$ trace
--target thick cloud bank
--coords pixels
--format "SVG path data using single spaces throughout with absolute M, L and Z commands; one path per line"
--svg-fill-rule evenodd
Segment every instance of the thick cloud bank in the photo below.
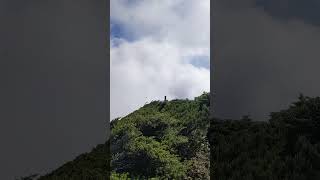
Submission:
M 199 95 L 204 91 L 209 91 L 210 83 L 209 59 L 210 55 L 210 0 L 138 0 L 134 1 L 116 0 L 111 0 L 111 47 L 110 51 L 111 65 L 111 119 L 123 116 L 135 110 L 147 102 L 154 100 L 162 100 L 166 95 L 169 99 L 178 98 L 192 98 Z

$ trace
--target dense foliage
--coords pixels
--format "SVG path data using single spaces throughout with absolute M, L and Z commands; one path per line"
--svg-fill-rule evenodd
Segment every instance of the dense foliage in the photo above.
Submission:
M 105 144 L 101 144 L 97 146 L 89 153 L 85 153 L 80 155 L 76 159 L 65 164 L 51 173 L 46 175 L 39 178 L 39 180 L 104 180 L 109 179 L 110 173 L 110 151 L 109 147 L 111 147 L 108 140 Z
M 111 124 L 111 147 L 112 159 L 111 163 L 112 173 L 112 179 L 125 179 L 128 177 L 132 178 L 145 179 L 209 179 L 209 150 L 206 135 L 209 124 L 208 120 L 209 94 L 205 93 L 202 95 L 192 100 L 155 101 L 148 104 L 127 116 L 121 119 L 114 120 Z
M 91 152 L 82 155 L 49 174 L 40 178 L 40 180 L 67 179 L 71 180 L 110 179 L 114 180 L 131 179 L 209 179 L 209 152 L 207 137 L 209 138 L 211 155 L 210 162 L 211 179 L 228 180 L 313 180 L 320 179 L 320 97 L 314 98 L 300 96 L 298 101 L 293 103 L 288 109 L 271 113 L 269 121 L 265 122 L 252 120 L 246 116 L 239 120 L 226 120 L 214 119 L 210 121 L 210 129 L 208 119 L 209 95 L 206 93 L 192 100 L 154 101 L 123 118 L 119 118 L 111 122 L 111 131 L 110 144 L 99 145 Z M 30 180 L 34 177 L 30 176 L 23 179 Z M 109 166 L 111 163 L 111 171 Z
M 146 105 L 125 117 L 116 119 L 111 122 L 111 131 L 110 144 L 98 145 L 92 152 L 83 154 L 52 172 L 40 178 L 40 180 L 62 180 L 66 179 L 70 180 L 74 179 L 78 180 L 121 179 L 209 179 L 209 145 L 206 136 L 209 124 L 208 120 L 209 106 L 209 93 L 204 94 L 191 100 L 154 101 Z M 20 179 L 38 179 L 31 176 Z M 111 165 L 111 170 L 108 166 Z
M 301 95 L 298 102 L 293 103 L 288 109 L 278 112 L 272 113 L 269 122 L 253 122 L 247 117 L 240 120 L 220 120 L 216 119 L 212 120 L 209 132 L 210 145 L 211 151 L 211 175 L 213 179 L 226 180 L 248 180 L 252 179 L 267 180 L 311 180 L 320 179 L 320 97 L 315 98 L 305 97 Z

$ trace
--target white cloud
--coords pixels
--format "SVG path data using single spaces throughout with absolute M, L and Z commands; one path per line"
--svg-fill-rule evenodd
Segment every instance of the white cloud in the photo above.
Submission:
M 210 81 L 210 74 L 209 69 L 200 67 L 190 64 L 190 57 L 197 56 L 210 56 L 209 52 L 210 40 L 210 11 L 209 0 L 137 0 L 128 2 L 128 0 L 111 0 L 111 20 L 121 25 L 125 32 L 133 36 L 134 41 L 129 41 L 119 38 L 111 38 L 111 45 L 110 53 L 111 61 L 111 118 L 125 115 L 135 110 L 147 102 L 163 99 L 165 95 L 169 98 L 192 98 L 199 95 L 204 91 L 209 91 Z

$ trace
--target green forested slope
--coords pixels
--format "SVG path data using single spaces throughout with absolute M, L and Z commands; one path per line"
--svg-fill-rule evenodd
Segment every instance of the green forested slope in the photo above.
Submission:
M 226 180 L 253 180 L 257 179 L 262 180 L 315 180 L 320 179 L 320 97 L 314 98 L 305 97 L 301 95 L 298 101 L 294 103 L 286 110 L 278 112 L 272 113 L 269 122 L 257 122 L 251 121 L 247 118 L 240 120 L 212 120 L 209 132 L 210 145 L 211 149 L 211 175 L 213 179 Z
M 109 179 L 110 175 L 110 155 L 109 142 L 104 143 L 106 144 L 101 144 L 97 146 L 89 153 L 85 153 L 80 155 L 75 159 L 63 165 L 59 168 L 48 174 L 39 178 L 39 180 L 105 180 Z
M 120 119 L 116 119 L 111 122 L 111 131 L 110 144 L 99 145 L 89 153 L 82 154 L 74 160 L 63 165 L 56 170 L 44 176 L 40 177 L 40 180 L 66 179 L 71 180 L 109 179 L 109 174 L 111 173 L 111 179 L 126 179 L 130 178 L 143 179 L 208 179 L 209 171 L 209 146 L 206 138 L 207 130 L 209 125 L 208 118 L 209 96 L 208 92 L 192 100 L 153 101 L 127 116 Z M 111 171 L 108 165 L 111 164 Z
M 228 180 L 320 180 L 320 97 L 314 98 L 302 96 L 287 109 L 272 113 L 269 122 L 261 122 L 250 120 L 249 116 L 239 120 L 223 120 L 215 119 L 208 122 L 208 115 L 209 97 L 207 93 L 192 100 L 154 101 L 123 118 L 112 121 L 111 130 L 110 144 L 98 145 L 92 152 L 81 155 L 73 161 L 67 163 L 51 173 L 40 178 L 41 180 L 64 179 L 88 180 L 93 179 L 108 179 L 111 172 L 111 179 L 209 179 L 209 160 L 210 159 L 211 179 Z M 209 139 L 210 144 L 211 160 L 209 157 L 209 151 L 207 139 Z M 211 126 L 207 132 L 209 122 Z M 111 170 L 107 165 L 111 164 Z
M 208 179 L 209 154 L 208 143 L 206 137 L 207 129 L 209 125 L 208 118 L 209 97 L 208 93 L 191 100 L 154 101 L 138 110 L 123 118 L 113 121 L 111 125 L 111 144 L 112 160 L 111 164 L 113 179 L 119 179 L 120 176 L 137 177 L 144 179 L 152 178 L 157 179 Z

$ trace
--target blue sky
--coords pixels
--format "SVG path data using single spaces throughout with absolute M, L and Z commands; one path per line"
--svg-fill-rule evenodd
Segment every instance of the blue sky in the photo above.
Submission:
M 126 39 L 128 37 L 126 37 L 127 35 L 124 28 L 122 27 L 120 26 L 122 25 L 115 23 L 117 22 L 111 21 L 110 24 L 111 29 L 110 36 L 112 38 L 121 38 L 121 37 Z
M 111 21 L 110 25 L 111 27 L 110 35 L 111 39 L 119 39 L 117 38 L 123 39 L 130 42 L 137 40 L 137 37 L 134 37 L 130 32 L 126 31 L 126 27 L 123 26 L 114 21 Z M 198 55 L 200 56 L 195 55 L 195 56 L 188 57 L 190 64 L 200 68 L 205 68 L 209 69 L 210 67 L 210 56 L 206 55 Z M 120 45 L 116 43 L 114 45 L 116 46 Z
M 135 37 L 129 32 L 127 32 L 125 27 L 118 23 L 114 21 L 111 21 L 110 26 L 111 28 L 110 33 L 110 37 L 113 38 L 118 38 L 125 39 L 127 41 L 134 41 L 135 39 Z
M 165 95 L 170 99 L 181 98 L 187 98 L 191 99 L 205 91 L 209 92 L 210 82 L 209 62 L 210 56 L 210 0 L 137 0 L 133 1 L 123 0 L 111 0 L 111 47 L 110 51 L 111 63 L 111 119 L 116 117 L 123 116 L 137 109 L 147 102 L 154 100 L 162 100 Z
M 209 69 L 210 67 L 210 56 L 203 55 L 201 56 L 192 56 L 190 59 L 190 63 L 195 66 L 199 68 L 204 68 Z

